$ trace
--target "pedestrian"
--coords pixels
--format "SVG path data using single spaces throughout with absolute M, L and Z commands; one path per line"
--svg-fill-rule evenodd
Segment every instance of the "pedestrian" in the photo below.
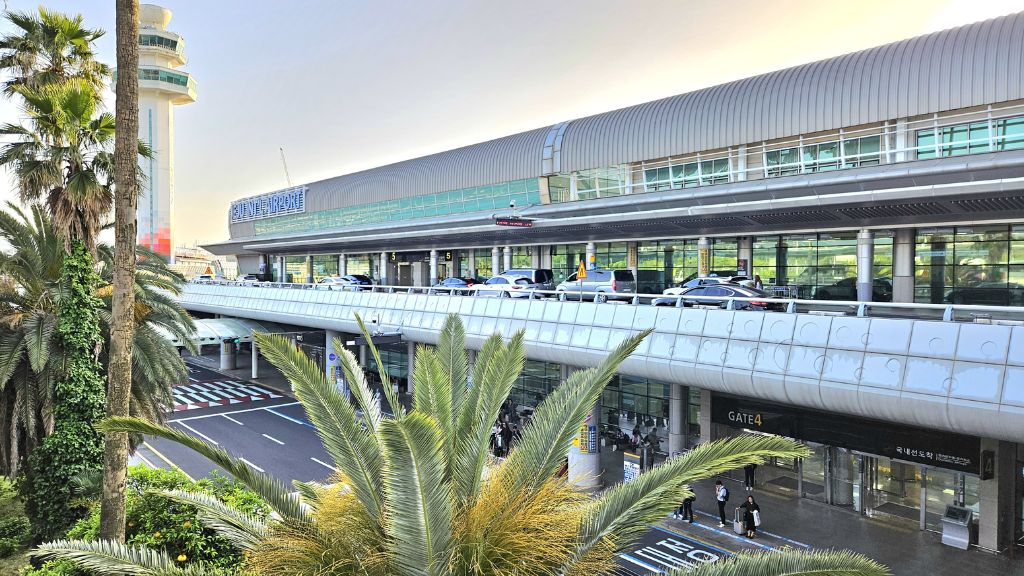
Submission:
M 511 444 L 513 433 L 508 423 L 507 422 L 502 424 L 502 429 L 500 435 L 502 439 L 503 451 L 503 455 L 507 457 Z
M 640 433 L 639 427 L 634 428 L 630 442 L 630 446 L 631 450 L 635 451 L 639 449 L 643 441 L 642 437 Z
M 739 507 L 744 509 L 743 518 L 747 538 L 754 538 L 756 534 L 756 529 L 760 522 L 760 510 L 759 506 L 752 495 L 748 495 L 746 501 Z
M 744 466 L 745 481 L 745 489 L 748 491 L 753 491 L 755 484 L 755 471 L 758 465 L 752 463 Z
M 694 523 L 694 519 L 692 505 L 695 500 L 695 495 L 691 494 L 684 499 L 681 505 L 673 516 L 674 518 L 679 519 L 688 520 L 689 523 Z
M 764 285 L 762 280 L 760 276 L 756 274 L 755 273 L 754 280 L 754 288 L 758 290 L 764 290 Z
M 726 521 L 725 508 L 729 498 L 729 493 L 727 488 L 723 485 L 721 480 L 716 480 L 715 485 L 716 497 L 720 519 L 719 527 L 726 527 Z

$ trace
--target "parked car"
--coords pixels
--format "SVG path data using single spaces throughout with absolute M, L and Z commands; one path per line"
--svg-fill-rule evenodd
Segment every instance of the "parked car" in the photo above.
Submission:
M 501 275 L 504 276 L 524 277 L 530 280 L 531 288 L 539 290 L 554 290 L 555 286 L 553 272 L 549 269 L 516 268 L 504 271 Z
M 459 295 L 466 295 L 472 293 L 471 288 L 479 282 L 475 278 L 470 278 L 448 277 L 433 286 L 435 292 L 442 293 L 451 293 Z
M 520 277 L 500 275 L 491 278 L 481 284 L 475 284 L 472 288 L 476 295 L 480 296 L 501 297 L 530 297 L 532 283 L 530 279 L 525 277 Z
M 192 282 L 211 282 L 219 279 L 215 275 L 209 274 L 200 274 L 191 279 Z
M 668 288 L 663 291 L 663 295 L 679 295 L 688 289 L 700 286 L 722 284 L 726 283 L 731 284 L 737 284 L 751 280 L 746 276 L 730 275 L 728 276 L 718 276 L 698 277 L 690 279 L 675 287 Z
M 688 289 L 676 296 L 656 298 L 650 303 L 655 306 L 675 306 L 681 297 L 684 306 L 693 306 L 697 305 L 726 307 L 730 298 L 756 298 L 760 300 L 744 301 L 738 301 L 734 303 L 735 309 L 746 310 L 756 310 L 785 311 L 785 302 L 775 300 L 766 292 L 753 288 L 725 283 L 697 286 Z
M 369 287 L 373 285 L 372 279 L 364 275 L 348 275 L 344 276 L 330 276 L 321 278 L 317 283 L 326 287 L 331 290 L 343 290 L 348 289 L 361 290 L 365 287 Z
M 636 293 L 636 283 L 632 270 L 618 270 L 596 269 L 598 270 L 587 270 L 585 279 L 580 282 L 575 273 L 558 285 L 556 289 L 560 297 L 573 300 L 586 299 L 598 301 L 632 299 Z
M 945 301 L 951 304 L 978 305 L 1003 306 L 1024 306 L 1024 285 L 1011 282 L 981 282 L 975 286 L 969 287 L 956 287 L 946 294 Z
M 826 300 L 857 301 L 857 277 L 849 277 L 840 280 L 831 285 L 818 287 L 813 294 L 813 299 Z M 872 292 L 872 301 L 879 302 L 892 302 L 892 282 L 887 278 L 874 278 Z

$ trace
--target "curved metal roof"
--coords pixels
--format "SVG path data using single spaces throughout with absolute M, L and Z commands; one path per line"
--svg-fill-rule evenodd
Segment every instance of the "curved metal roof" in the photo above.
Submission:
M 1024 12 L 959 27 L 815 62 L 435 154 L 308 184 L 306 211 L 310 212 L 540 176 L 550 173 L 602 167 L 745 144 L 949 110 L 1024 99 Z M 232 237 L 253 236 L 252 222 L 230 225 Z

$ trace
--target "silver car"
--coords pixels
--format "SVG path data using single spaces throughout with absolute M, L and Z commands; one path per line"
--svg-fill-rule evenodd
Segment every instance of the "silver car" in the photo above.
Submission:
M 576 274 L 572 275 L 558 285 L 556 290 L 561 298 L 576 300 L 581 298 L 598 301 L 632 299 L 636 293 L 636 282 L 632 270 L 599 270 L 587 270 L 585 279 L 579 281 Z

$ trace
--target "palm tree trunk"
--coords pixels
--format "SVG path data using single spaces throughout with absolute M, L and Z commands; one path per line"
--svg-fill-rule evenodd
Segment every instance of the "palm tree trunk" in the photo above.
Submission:
M 138 0 L 116 0 L 116 41 L 117 63 L 115 146 L 115 240 L 112 311 L 108 373 L 107 412 L 108 416 L 128 416 L 131 390 L 134 322 L 134 282 L 136 259 L 136 237 L 138 128 Z M 127 433 L 108 433 L 105 438 L 103 485 L 101 508 L 100 538 L 124 542 L 125 534 L 125 486 L 129 445 Z

